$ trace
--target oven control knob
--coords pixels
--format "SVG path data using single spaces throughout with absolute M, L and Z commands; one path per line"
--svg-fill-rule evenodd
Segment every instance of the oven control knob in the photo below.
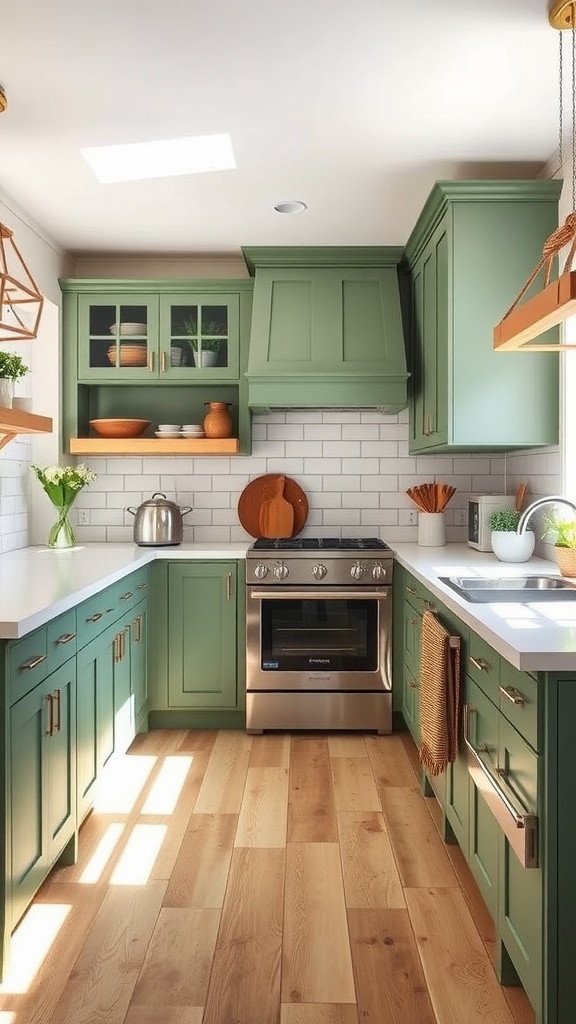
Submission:
M 375 581 L 379 581 L 384 579 L 387 575 L 387 571 L 385 567 L 380 563 L 376 563 L 372 570 L 372 576 Z
M 357 561 L 351 566 L 350 570 L 350 574 L 353 579 L 357 581 L 361 579 L 364 571 L 364 567 L 361 563 Z
M 326 565 L 322 563 L 319 563 L 313 566 L 313 574 L 316 580 L 321 580 L 326 576 L 328 571 Z
M 281 562 L 274 567 L 273 572 L 277 579 L 281 580 L 285 580 L 289 574 L 289 570 L 285 563 Z
M 268 572 L 268 568 L 264 563 L 260 562 L 255 566 L 254 571 L 254 575 L 257 579 L 262 580 L 267 576 Z

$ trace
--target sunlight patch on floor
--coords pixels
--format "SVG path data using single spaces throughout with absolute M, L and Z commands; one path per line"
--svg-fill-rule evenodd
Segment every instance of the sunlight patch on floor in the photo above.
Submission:
M 22 994 L 27 992 L 68 915 L 72 909 L 70 905 L 61 904 L 33 903 L 14 933 L 11 946 L 10 967 L 6 978 L 0 986 L 0 994 Z M 4 1022 L 0 1016 L 0 1021 Z
M 99 783 L 93 810 L 102 813 L 131 813 L 152 769 L 157 760 L 156 756 L 133 755 L 128 757 L 119 758 L 112 758 L 103 774 L 101 783 Z
M 187 775 L 193 761 L 192 756 L 167 756 L 159 772 L 141 812 L 143 814 L 167 815 L 172 814 L 176 806 Z
M 80 882 L 86 884 L 94 884 L 98 882 L 106 866 L 124 831 L 125 826 L 119 823 L 115 823 L 108 826 L 94 853 L 87 864 L 80 878 Z
M 110 883 L 114 885 L 126 885 L 131 886 L 144 885 L 148 882 L 153 866 L 163 842 L 167 829 L 165 825 L 153 825 L 141 824 L 134 827 L 111 878 Z

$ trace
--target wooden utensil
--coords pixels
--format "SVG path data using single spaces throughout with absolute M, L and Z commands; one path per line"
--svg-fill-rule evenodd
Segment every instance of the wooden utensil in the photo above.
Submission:
M 519 512 L 522 510 L 527 488 L 527 483 L 523 483 L 518 486 L 516 494 L 515 503 L 515 510 Z
M 283 496 L 285 484 L 285 476 L 280 476 L 277 481 L 276 492 L 272 498 L 264 501 L 260 509 L 259 518 L 260 536 L 275 539 L 291 537 L 294 523 L 294 511 L 292 506 Z
M 243 528 L 254 538 L 261 536 L 260 529 L 260 510 L 264 502 L 272 498 L 277 493 L 279 474 L 270 474 L 253 479 L 245 488 L 238 501 L 238 517 Z M 297 535 L 305 525 L 308 513 L 308 503 L 305 493 L 297 482 L 286 475 L 283 495 L 293 508 L 294 521 L 291 536 Z

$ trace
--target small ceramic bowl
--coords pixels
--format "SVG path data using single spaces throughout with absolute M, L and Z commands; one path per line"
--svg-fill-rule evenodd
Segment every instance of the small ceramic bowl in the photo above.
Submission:
M 169 432 L 171 433 L 178 432 L 182 429 L 180 425 L 170 424 L 159 424 L 157 428 L 159 432 Z

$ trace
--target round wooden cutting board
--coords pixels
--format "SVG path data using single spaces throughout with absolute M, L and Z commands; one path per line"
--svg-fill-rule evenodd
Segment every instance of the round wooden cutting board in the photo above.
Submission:
M 263 503 L 274 498 L 277 492 L 281 474 L 271 474 L 256 478 L 247 485 L 240 496 L 238 503 L 238 516 L 241 524 L 248 533 L 256 538 L 261 537 L 260 526 L 260 513 Z M 308 504 L 306 496 L 301 487 L 289 477 L 285 477 L 283 496 L 292 506 L 294 511 L 293 527 L 290 536 L 296 536 L 305 525 L 308 513 Z

